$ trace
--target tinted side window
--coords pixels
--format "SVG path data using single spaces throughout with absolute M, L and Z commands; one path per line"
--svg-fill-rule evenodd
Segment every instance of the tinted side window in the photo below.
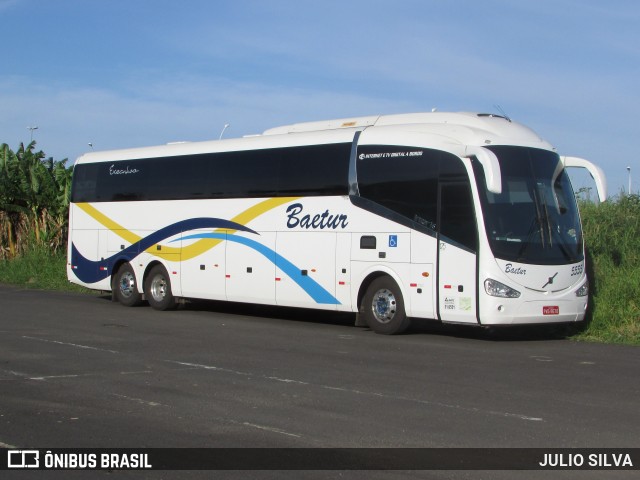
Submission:
M 333 144 L 329 145 L 301 147 L 282 149 L 279 175 L 278 194 L 282 196 L 342 195 L 348 194 L 348 175 L 351 144 Z
M 377 203 L 431 230 L 436 230 L 437 211 L 438 179 L 442 152 L 434 150 L 395 146 L 363 146 L 358 149 L 357 174 L 359 191 L 361 196 Z
M 348 172 L 351 143 L 334 144 L 179 156 L 145 159 L 138 159 L 78 165 L 74 170 L 72 201 L 77 202 L 132 201 L 139 200 L 163 200 L 289 196 L 319 196 L 348 194 Z
M 259 151 L 248 151 L 221 153 L 211 155 L 208 162 L 209 174 L 207 187 L 210 198 L 233 198 L 271 196 L 277 196 L 280 159 L 280 149 L 268 149 Z
M 440 234 L 474 251 L 477 251 L 477 231 L 475 214 L 470 186 L 468 182 L 458 182 L 454 183 L 442 182 L 441 188 Z
M 474 251 L 477 249 L 477 232 L 474 207 L 468 174 L 461 160 L 454 155 L 437 150 L 414 148 L 403 146 L 359 146 L 357 154 L 357 177 L 360 196 L 401 215 L 415 224 L 434 232 L 439 230 L 441 235 Z M 439 187 L 441 191 L 440 217 L 438 213 L 438 203 Z
M 74 166 L 72 181 L 72 202 L 84 202 L 93 201 L 97 196 L 97 181 L 99 164 L 83 164 Z

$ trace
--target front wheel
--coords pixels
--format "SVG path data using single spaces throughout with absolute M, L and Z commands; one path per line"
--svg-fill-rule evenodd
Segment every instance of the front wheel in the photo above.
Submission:
M 374 280 L 368 288 L 364 297 L 363 304 L 363 314 L 368 326 L 377 333 L 390 335 L 404 332 L 410 324 L 410 320 L 406 315 L 402 295 L 398 286 L 394 280 L 388 276 L 384 276 Z
M 146 298 L 150 306 L 157 310 L 167 310 L 176 307 L 176 300 L 172 293 L 170 279 L 166 270 L 162 265 L 158 264 L 152 268 L 145 280 L 144 290 Z

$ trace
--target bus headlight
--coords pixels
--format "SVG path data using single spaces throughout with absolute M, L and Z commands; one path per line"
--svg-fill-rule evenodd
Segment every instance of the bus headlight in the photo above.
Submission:
M 522 294 L 518 291 L 507 286 L 502 283 L 492 279 L 486 279 L 484 283 L 486 293 L 491 296 L 497 297 L 508 298 L 517 298 Z
M 589 287 L 588 282 L 587 280 L 576 292 L 576 296 L 578 297 L 582 297 L 587 296 L 589 292 Z

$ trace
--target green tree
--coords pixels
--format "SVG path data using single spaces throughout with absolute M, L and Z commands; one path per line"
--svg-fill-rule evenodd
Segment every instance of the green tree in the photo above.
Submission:
M 71 182 L 72 168 L 66 166 L 67 159 L 56 161 L 52 158 L 45 159 L 45 154 L 41 151 L 35 151 L 35 141 L 25 146 L 22 142 L 17 151 L 13 152 L 6 143 L 0 146 L 0 257 L 13 257 L 28 248 L 30 244 L 45 245 L 55 250 L 63 246 L 66 237 L 67 219 Z

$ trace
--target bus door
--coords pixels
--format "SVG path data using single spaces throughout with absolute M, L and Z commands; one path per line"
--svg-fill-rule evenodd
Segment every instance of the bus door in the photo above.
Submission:
M 438 318 L 444 322 L 467 323 L 477 323 L 477 230 L 471 190 L 468 181 L 441 181 L 438 188 L 438 213 L 437 232 L 438 236 L 437 269 L 437 298 Z

